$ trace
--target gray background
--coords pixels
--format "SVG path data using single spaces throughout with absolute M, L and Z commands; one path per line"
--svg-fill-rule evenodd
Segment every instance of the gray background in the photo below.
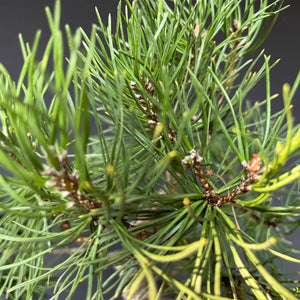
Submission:
M 18 33 L 22 33 L 25 41 L 32 43 L 35 33 L 37 29 L 42 29 L 42 43 L 47 41 L 49 34 L 48 26 L 44 10 L 45 6 L 53 7 L 54 0 L 0 0 L 0 62 L 4 64 L 14 79 L 17 79 L 22 63 L 22 58 L 18 38 Z M 266 49 L 265 53 L 272 56 L 272 61 L 281 58 L 280 62 L 271 73 L 271 88 L 274 93 L 281 92 L 282 84 L 285 82 L 293 83 L 300 67 L 299 47 L 300 43 L 300 0 L 286 0 L 286 4 L 290 4 L 292 6 L 281 13 L 279 18 L 271 34 L 265 42 L 262 47 Z M 94 7 L 97 6 L 105 22 L 110 11 L 113 20 L 116 13 L 116 9 L 118 0 L 62 0 L 62 24 L 68 23 L 72 29 L 82 26 L 89 33 L 92 23 L 97 23 Z M 253 101 L 264 99 L 264 84 L 262 81 L 250 95 Z M 295 108 L 294 115 L 300 110 L 300 97 L 293 102 Z M 281 107 L 281 98 L 278 98 L 278 106 Z
M 35 33 L 37 29 L 42 29 L 42 44 L 46 42 L 49 36 L 49 32 L 44 10 L 45 6 L 53 7 L 54 0 L 0 0 L 0 61 L 9 71 L 13 79 L 17 80 L 22 64 L 22 57 L 18 39 L 18 33 L 22 33 L 25 41 L 32 43 Z M 300 0 L 285 1 L 292 6 L 281 14 L 271 34 L 260 49 L 265 48 L 265 53 L 272 56 L 272 61 L 281 58 L 280 62 L 271 73 L 271 87 L 273 93 L 281 93 L 282 86 L 284 82 L 288 82 L 292 84 L 300 68 L 299 48 L 300 44 Z M 108 13 L 111 12 L 113 20 L 116 13 L 116 9 L 118 0 L 61 0 L 62 4 L 62 24 L 68 23 L 73 30 L 79 26 L 83 27 L 89 33 L 92 23 L 97 23 L 94 7 L 97 6 L 104 20 L 107 20 Z M 254 101 L 258 101 L 264 99 L 264 83 L 262 82 L 257 87 L 249 96 Z M 299 122 L 300 118 L 300 91 L 294 101 L 294 115 Z M 81 292 L 74 296 L 74 300 L 84 299 L 84 286 L 82 286 Z M 282 98 L 278 97 L 276 101 L 276 108 L 282 107 Z

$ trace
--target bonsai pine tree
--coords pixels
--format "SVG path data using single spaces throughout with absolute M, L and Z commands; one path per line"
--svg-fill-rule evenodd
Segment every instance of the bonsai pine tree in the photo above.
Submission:
M 138 0 L 120 2 L 116 20 L 110 20 L 105 27 L 97 10 L 99 22 L 89 35 L 79 28 L 74 34 L 65 26 L 66 38 L 64 42 L 60 22 L 60 2 L 56 1 L 53 15 L 47 7 L 46 13 L 52 34 L 44 50 L 41 60 L 37 60 L 41 32 L 37 34 L 32 46 L 20 39 L 24 63 L 18 80 L 14 82 L 1 64 L 0 89 L 0 163 L 1 167 L 0 184 L 0 295 L 6 299 L 74 299 L 82 281 L 87 283 L 85 299 L 109 299 L 108 293 L 113 292 L 112 298 L 137 299 L 298 299 L 300 282 L 284 268 L 285 262 L 300 263 L 299 251 L 289 240 L 289 235 L 299 229 L 299 163 L 300 127 L 294 123 L 291 103 L 300 82 L 300 74 L 292 85 L 285 84 L 277 96 L 270 93 L 270 70 L 278 63 L 259 49 L 284 5 L 282 0 L 262 1 L 220 0 L 207 1 L 177 0 Z M 265 83 L 265 99 L 250 99 L 248 95 L 260 81 Z M 284 108 L 276 113 L 271 107 L 275 97 L 283 100 Z M 69 51 L 64 54 L 65 44 Z

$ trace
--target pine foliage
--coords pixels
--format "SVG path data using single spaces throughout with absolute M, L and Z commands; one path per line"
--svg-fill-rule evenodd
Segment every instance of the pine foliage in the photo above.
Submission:
M 37 33 L 32 47 L 20 38 L 24 64 L 18 80 L 13 82 L 4 66 L 0 64 L 0 164 L 1 168 L 0 183 L 0 295 L 8 299 L 72 299 L 81 282 L 87 282 L 86 299 L 108 299 L 108 294 L 113 291 L 113 298 L 140 299 L 298 299 L 300 282 L 284 269 L 286 262 L 300 264 L 299 250 L 290 243 L 290 235 L 299 229 L 299 165 L 300 127 L 294 124 L 291 103 L 300 82 L 300 72 L 292 86 L 285 84 L 281 94 L 285 108 L 275 113 L 271 105 L 278 95 L 272 95 L 270 89 L 270 70 L 278 63 L 258 49 L 272 28 L 278 14 L 284 7 L 283 1 L 199 0 L 141 0 L 120 2 L 116 20 L 104 25 L 97 9 L 98 23 L 89 35 L 79 28 L 74 34 L 66 25 L 66 42 L 60 27 L 60 4 L 57 0 L 53 14 L 46 8 L 51 35 L 41 59 L 37 59 L 41 32 Z M 265 99 L 248 99 L 249 92 L 262 80 L 265 84 Z M 64 54 L 64 45 L 68 45 L 68 54 Z M 112 271 L 108 277 L 103 272 L 108 269 Z

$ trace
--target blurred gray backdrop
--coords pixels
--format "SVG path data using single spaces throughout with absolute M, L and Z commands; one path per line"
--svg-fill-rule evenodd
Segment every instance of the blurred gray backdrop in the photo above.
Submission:
M 54 4 L 54 0 L 0 0 L 0 62 L 4 64 L 14 79 L 17 79 L 22 63 L 22 57 L 19 45 L 18 34 L 22 33 L 25 41 L 32 43 L 37 29 L 42 29 L 42 38 L 41 43 L 45 43 L 50 35 L 44 9 L 46 5 L 52 8 Z M 300 0 L 285 0 L 286 4 L 292 6 L 282 12 L 271 34 L 260 49 L 265 48 L 265 54 L 272 56 L 272 60 L 281 59 L 280 63 L 271 71 L 271 88 L 274 93 L 280 92 L 284 82 L 294 83 L 293 82 L 300 68 L 300 58 L 299 54 L 300 38 Z M 113 20 L 116 15 L 116 8 L 119 0 L 62 0 L 62 25 L 67 24 L 74 30 L 79 26 L 85 29 L 86 33 L 90 32 L 91 24 L 97 22 L 94 8 L 97 6 L 102 17 L 106 21 L 110 12 Z M 254 101 L 263 99 L 264 95 L 264 84 L 263 82 L 249 95 Z M 294 100 L 294 113 L 300 112 L 300 96 L 298 101 Z M 278 98 L 278 105 L 281 106 L 281 98 Z

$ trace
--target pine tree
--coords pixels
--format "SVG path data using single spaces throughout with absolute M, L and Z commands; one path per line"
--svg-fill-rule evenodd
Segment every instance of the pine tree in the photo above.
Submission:
M 57 0 L 53 14 L 46 8 L 51 34 L 40 61 L 36 58 L 41 34 L 37 33 L 32 47 L 20 38 L 24 62 L 18 81 L 14 83 L 4 66 L 0 65 L 0 117 L 2 129 L 0 133 L 0 199 L 1 224 L 0 231 L 0 295 L 8 299 L 72 299 L 81 282 L 87 282 L 86 299 L 107 299 L 112 290 L 115 298 L 138 299 L 297 299 L 300 284 L 284 268 L 285 262 L 300 263 L 299 252 L 287 239 L 299 228 L 300 127 L 293 122 L 291 102 L 300 83 L 300 72 L 292 86 L 285 84 L 282 90 L 283 110 L 272 112 L 273 99 L 279 96 L 270 93 L 270 70 L 278 63 L 258 50 L 270 31 L 280 11 L 286 8 L 281 0 L 242 1 L 238 0 L 141 0 L 120 2 L 115 23 L 110 19 L 106 28 L 97 9 L 98 23 L 89 35 L 79 28 L 73 35 L 67 25 L 65 43 L 60 25 L 60 4 Z M 265 99 L 248 99 L 248 95 L 262 80 L 265 84 Z M 112 271 L 108 277 L 104 273 L 108 268 Z M 63 54 L 66 43 L 70 52 Z

